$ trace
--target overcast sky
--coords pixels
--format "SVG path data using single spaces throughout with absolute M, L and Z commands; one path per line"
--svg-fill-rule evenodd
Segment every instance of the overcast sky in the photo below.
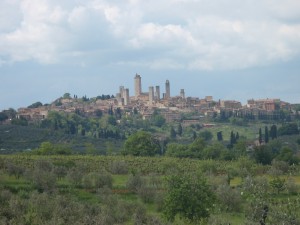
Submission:
M 171 95 L 178 95 L 181 88 L 185 89 L 186 95 L 203 98 L 207 95 L 212 95 L 216 99 L 238 100 L 244 103 L 251 98 L 278 98 L 293 103 L 300 103 L 300 0 L 163 0 L 41 0 L 0 0 L 0 110 L 12 107 L 16 109 L 38 101 L 49 103 L 67 92 L 81 96 L 93 97 L 103 94 L 115 94 L 121 84 L 131 89 L 129 94 L 134 95 L 133 84 L 134 74 L 139 73 L 142 77 L 142 87 L 145 92 L 149 86 L 160 85 L 163 93 L 165 80 L 170 79 Z

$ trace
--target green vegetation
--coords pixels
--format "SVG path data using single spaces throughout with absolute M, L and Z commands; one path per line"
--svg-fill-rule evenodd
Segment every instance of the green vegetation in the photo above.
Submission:
M 273 161 L 271 165 L 264 166 L 257 164 L 245 157 L 232 162 L 222 161 L 184 159 L 161 157 L 103 156 L 64 155 L 53 155 L 43 156 L 23 154 L 0 156 L 0 199 L 1 203 L 0 216 L 2 224 L 60 224 L 93 224 L 93 220 L 100 224 L 210 224 L 214 225 L 230 223 L 234 225 L 245 224 L 260 224 L 259 220 L 264 220 L 266 224 L 300 224 L 300 167 L 286 164 L 281 161 Z
M 0 155 L 0 224 L 179 224 L 190 224 L 235 225 L 288 224 L 293 225 L 300 224 L 300 154 L 299 121 L 288 122 L 283 119 L 280 124 L 276 121 L 250 120 L 232 115 L 228 118 L 217 117 L 196 119 L 190 126 L 180 121 L 168 123 L 157 109 L 151 118 L 144 120 L 135 108 L 132 113 L 110 107 L 106 113 L 99 110 L 88 116 L 77 108 L 74 113 L 50 112 L 47 118 L 36 122 L 28 121 L 24 118 L 17 118 L 15 111 L 11 109 L 0 113 L 0 146 L 2 155 Z M 30 108 L 40 107 L 41 102 L 31 104 Z M 108 99 L 112 97 L 102 95 L 95 99 Z M 196 116 L 187 114 L 181 118 L 188 119 Z M 80 101 L 95 101 L 84 96 Z M 70 94 L 66 93 L 64 99 L 70 98 Z M 54 104 L 61 105 L 62 98 Z

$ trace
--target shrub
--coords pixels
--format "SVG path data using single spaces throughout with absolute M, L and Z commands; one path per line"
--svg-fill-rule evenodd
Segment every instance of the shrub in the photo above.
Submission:
M 209 186 L 207 184 L 205 179 L 199 175 L 193 174 L 184 174 L 180 175 L 175 175 L 168 177 L 168 183 L 166 195 L 164 203 L 164 214 L 169 221 L 173 221 L 177 215 L 192 222 L 197 222 L 204 218 L 208 218 L 210 214 L 210 210 L 213 206 L 214 201 L 215 197 Z
M 98 188 L 102 188 L 106 186 L 106 187 L 111 188 L 112 188 L 112 184 L 113 180 L 111 174 L 107 173 L 108 172 L 104 172 L 100 174 L 95 174 L 95 187 Z
M 241 196 L 241 192 L 236 189 L 234 189 L 227 184 L 224 184 L 219 186 L 216 192 L 217 198 L 221 204 L 221 208 L 225 210 L 223 211 L 234 212 L 238 212 L 241 210 L 242 202 Z
M 141 176 L 138 174 L 131 174 L 128 179 L 127 184 L 126 182 L 126 186 L 129 191 L 137 193 L 137 192 L 141 187 L 143 182 Z
M 128 172 L 128 166 L 126 162 L 124 161 L 113 161 L 110 168 L 112 173 L 115 174 L 127 174 Z

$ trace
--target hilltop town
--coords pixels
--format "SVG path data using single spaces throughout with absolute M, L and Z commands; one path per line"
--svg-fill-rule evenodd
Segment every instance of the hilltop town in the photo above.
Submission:
M 238 100 L 214 100 L 212 96 L 205 96 L 204 98 L 194 97 L 189 97 L 185 96 L 185 90 L 181 89 L 176 96 L 171 96 L 171 82 L 167 79 L 165 83 L 164 93 L 162 93 L 160 86 L 149 86 L 147 93 L 142 90 L 142 77 L 137 73 L 134 78 L 134 95 L 130 95 L 131 91 L 124 86 L 120 86 L 118 93 L 114 96 L 104 95 L 89 99 L 85 96 L 79 99 L 75 94 L 73 97 L 68 93 L 49 104 L 44 105 L 38 102 L 29 107 L 19 108 L 17 112 L 17 117 L 26 119 L 33 122 L 45 119 L 50 111 L 64 112 L 69 113 L 79 113 L 87 117 L 93 117 L 100 113 L 103 114 L 109 113 L 110 110 L 120 110 L 125 114 L 129 114 L 135 111 L 141 114 L 144 119 L 151 118 L 155 110 L 159 110 L 160 114 L 165 118 L 166 122 L 171 122 L 180 120 L 182 113 L 195 113 L 199 115 L 196 119 L 198 120 L 199 116 L 212 118 L 218 116 L 222 118 L 227 118 L 233 116 L 255 120 L 262 119 L 266 120 L 291 119 L 298 115 L 298 111 L 294 109 L 293 105 L 279 99 L 252 99 L 248 100 L 246 105 L 242 105 Z

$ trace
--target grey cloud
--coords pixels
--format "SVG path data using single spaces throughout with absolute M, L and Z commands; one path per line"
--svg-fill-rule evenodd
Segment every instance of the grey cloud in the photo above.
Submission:
M 45 64 L 76 60 L 77 62 L 92 61 L 98 57 L 100 62 L 114 64 L 129 62 L 139 63 L 143 66 L 151 68 L 178 68 L 183 66 L 187 69 L 198 70 L 222 70 L 248 68 L 253 66 L 266 65 L 298 56 L 300 52 L 299 23 L 295 22 L 299 19 L 299 4 L 297 0 L 289 0 L 285 2 L 267 0 L 259 1 L 222 0 L 218 1 L 204 0 L 132 1 L 81 0 L 73 1 L 25 0 L 14 4 L 2 3 L 2 6 L 10 11 L 15 7 L 17 14 L 2 14 L 11 18 L 11 26 L 14 30 L 9 29 L 0 23 L 1 30 L 0 35 L 0 58 L 2 63 L 19 61 L 34 60 Z M 144 53 L 134 58 L 136 50 Z M 126 60 L 126 53 L 131 58 Z M 287 20 L 294 20 L 288 24 Z

